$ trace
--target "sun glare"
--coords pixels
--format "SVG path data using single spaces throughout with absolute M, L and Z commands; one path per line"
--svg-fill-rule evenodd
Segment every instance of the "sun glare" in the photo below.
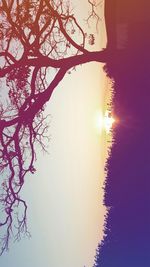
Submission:
M 99 133 L 100 132 L 103 130 L 108 134 L 109 133 L 110 133 L 112 127 L 114 122 L 115 122 L 115 119 L 112 117 L 110 112 L 108 111 L 106 111 L 105 114 L 102 114 L 102 112 L 99 112 L 96 117 L 96 127 Z

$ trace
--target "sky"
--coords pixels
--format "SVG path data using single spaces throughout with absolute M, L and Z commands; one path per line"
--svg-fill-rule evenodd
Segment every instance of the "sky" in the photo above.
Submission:
M 48 148 L 49 154 L 43 154 L 43 152 L 38 152 L 38 158 L 36 164 L 37 172 L 33 175 L 28 175 L 22 193 L 23 198 L 27 201 L 28 207 L 28 227 L 31 234 L 31 239 L 23 238 L 18 242 L 11 244 L 9 252 L 4 254 L 0 259 L 0 265 L 4 267 L 28 267 L 71 267 L 92 267 L 94 260 L 96 247 L 103 236 L 103 229 L 105 209 L 102 202 L 103 198 L 103 193 L 102 186 L 104 179 L 104 175 L 103 168 L 106 155 L 105 137 L 98 133 L 95 126 L 95 117 L 98 111 L 103 110 L 106 96 L 106 77 L 102 69 L 102 64 L 94 63 L 90 63 L 79 67 L 69 75 L 69 73 L 54 92 L 50 101 L 47 106 L 46 113 L 50 114 L 49 133 L 51 137 Z M 105 22 L 103 16 L 103 6 L 100 10 L 101 18 L 95 49 L 99 49 L 106 46 Z M 74 4 L 80 23 L 87 17 L 89 8 L 86 0 L 79 1 L 77 0 Z M 93 21 L 89 28 L 89 32 L 96 28 Z

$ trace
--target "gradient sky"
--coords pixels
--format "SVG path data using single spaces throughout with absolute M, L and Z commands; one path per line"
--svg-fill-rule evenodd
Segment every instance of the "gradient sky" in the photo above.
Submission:
M 67 75 L 63 81 L 55 91 L 50 102 L 47 106 L 46 112 L 51 114 L 49 132 L 51 136 L 51 140 L 49 144 L 49 155 L 39 152 L 38 159 L 36 165 L 37 173 L 27 177 L 24 189 L 22 194 L 28 205 L 28 225 L 32 236 L 28 241 L 27 237 L 19 242 L 10 245 L 10 251 L 4 254 L 0 259 L 0 266 L 7 267 L 9 266 L 14 267 L 71 267 L 91 267 L 93 263 L 95 254 L 95 250 L 103 234 L 103 226 L 105 210 L 102 204 L 103 192 L 101 188 L 104 177 L 103 168 L 105 154 L 104 137 L 97 133 L 94 123 L 97 111 L 103 109 L 104 98 L 106 97 L 105 90 L 106 78 L 101 65 L 97 63 L 92 63 L 80 66 L 71 75 Z M 99 25 L 99 31 L 96 45 L 97 49 L 106 45 L 105 25 L 103 15 L 103 6 L 99 12 L 102 19 Z M 88 9 L 87 0 L 73 2 L 80 21 L 87 17 Z M 89 34 L 95 27 L 94 20 L 89 29 Z

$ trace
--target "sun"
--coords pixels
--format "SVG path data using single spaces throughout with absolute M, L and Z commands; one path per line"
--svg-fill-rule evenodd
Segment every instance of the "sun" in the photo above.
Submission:
M 102 114 L 102 112 L 98 112 L 96 116 L 96 127 L 98 131 L 99 132 L 104 131 L 108 134 L 109 134 L 115 121 L 115 120 L 111 115 L 111 114 L 108 110 L 104 113 L 106 114 Z
M 109 133 L 110 132 L 115 121 L 116 120 L 112 117 L 111 116 L 111 115 L 107 110 L 106 113 L 105 113 L 103 121 L 104 121 L 104 128 L 106 131 L 106 133 Z

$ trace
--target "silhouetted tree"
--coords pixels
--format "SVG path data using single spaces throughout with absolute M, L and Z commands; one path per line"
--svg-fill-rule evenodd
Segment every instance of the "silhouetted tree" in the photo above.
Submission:
M 26 174 L 36 172 L 34 165 L 36 157 L 35 145 L 38 144 L 45 150 L 45 145 L 44 140 L 46 138 L 47 125 L 47 121 L 43 113 L 46 103 L 49 101 L 54 90 L 63 78 L 69 69 L 81 64 L 92 61 L 105 62 L 108 54 L 104 51 L 95 51 L 91 52 L 86 49 L 86 44 L 94 44 L 95 38 L 93 34 L 87 35 L 78 23 L 71 10 L 69 1 L 65 0 L 1 0 L 0 5 L 0 68 L 1 90 L 0 113 L 0 193 L 1 216 L 0 223 L 1 247 L 1 254 L 8 249 L 10 237 L 19 240 L 22 234 L 28 234 L 27 223 L 27 206 L 25 201 L 20 197 L 20 193 L 25 181 Z M 89 1 L 91 12 L 87 21 L 93 17 L 98 21 L 99 17 L 96 12 L 96 1 Z
M 150 69 L 149 50 L 150 36 L 146 35 L 149 23 L 143 20 L 137 23 L 133 21 L 128 25 L 129 35 L 128 43 L 126 49 L 121 53 L 115 54 L 115 58 L 112 56 L 107 62 L 104 68 L 108 76 L 113 78 L 114 93 L 113 106 L 113 111 L 118 121 L 113 130 L 115 141 L 113 146 L 111 155 L 107 161 L 107 178 L 105 184 L 105 189 L 104 204 L 108 209 L 108 214 L 105 223 L 104 237 L 102 241 L 98 246 L 96 253 L 95 263 L 94 267 L 130 267 L 134 266 L 139 267 L 150 267 L 150 261 L 149 244 L 150 236 L 150 151 L 150 143 L 149 139 L 150 127 L 149 119 L 150 109 L 149 101 L 150 97 L 150 81 L 149 77 Z M 131 1 L 128 1 L 128 8 L 130 8 Z M 147 1 L 143 2 L 139 5 L 147 3 Z M 139 8 L 137 2 L 137 9 Z

